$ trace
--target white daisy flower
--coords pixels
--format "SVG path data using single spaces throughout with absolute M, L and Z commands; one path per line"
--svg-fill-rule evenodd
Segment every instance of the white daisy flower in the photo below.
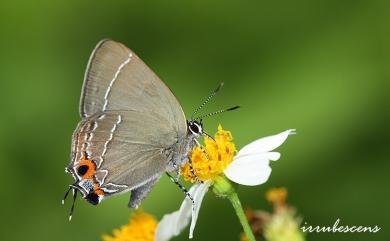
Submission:
M 197 182 L 190 188 L 189 192 L 195 202 L 195 207 L 192 206 L 192 201 L 186 198 L 178 211 L 165 215 L 159 223 L 156 232 L 155 241 L 166 241 L 175 236 L 179 235 L 184 228 L 191 222 L 189 238 L 192 238 L 201 204 L 204 196 L 210 187 L 213 187 L 215 192 L 222 195 L 234 191 L 229 183 L 224 176 L 226 176 L 229 180 L 242 185 L 251 186 L 259 185 L 265 183 L 268 179 L 271 173 L 270 161 L 277 161 L 280 157 L 280 153 L 272 151 L 284 143 L 288 136 L 295 133 L 295 129 L 290 129 L 276 135 L 266 137 L 256 140 L 245 146 L 236 154 L 236 149 L 232 141 L 231 132 L 223 130 L 220 125 L 215 136 L 215 141 L 210 139 L 206 139 L 204 149 L 208 156 L 198 147 L 192 151 L 191 158 L 196 177 L 193 176 L 188 164 L 181 169 L 185 180 L 193 182 L 200 180 L 204 183 Z

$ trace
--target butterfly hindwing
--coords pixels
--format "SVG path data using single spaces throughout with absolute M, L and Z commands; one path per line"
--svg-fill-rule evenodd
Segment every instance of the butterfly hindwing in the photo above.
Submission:
M 106 192 L 105 198 L 113 194 L 135 189 L 147 183 L 151 180 L 158 179 L 165 170 L 168 159 L 166 153 L 177 141 L 177 134 L 166 122 L 163 117 L 157 115 L 151 112 L 127 111 L 110 111 L 102 113 L 98 113 L 90 117 L 79 125 L 74 135 L 74 151 L 73 155 L 76 161 L 85 158 L 94 162 L 96 166 L 96 172 L 93 177 L 99 182 L 101 190 Z M 77 161 L 73 163 L 73 168 L 77 169 L 80 164 Z

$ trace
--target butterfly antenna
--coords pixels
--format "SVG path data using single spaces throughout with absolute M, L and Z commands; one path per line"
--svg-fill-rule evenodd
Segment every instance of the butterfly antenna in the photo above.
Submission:
M 192 120 L 194 116 L 209 102 L 219 91 L 223 86 L 224 84 L 222 81 L 217 88 L 206 98 L 203 102 L 193 113 L 191 117 Z
M 72 188 L 72 186 L 69 186 L 69 188 L 66 192 L 63 199 L 62 200 L 62 205 L 66 204 L 65 203 L 65 201 L 68 195 Z
M 201 119 L 212 116 L 218 114 L 225 112 L 232 111 L 237 109 L 241 107 L 239 106 L 235 106 L 227 109 L 220 110 L 206 114 L 195 118 L 195 120 L 197 119 Z
M 74 209 L 75 203 L 77 196 L 78 189 L 77 191 L 77 189 L 73 189 L 73 200 L 72 205 L 70 211 L 69 217 L 69 221 L 71 221 Z

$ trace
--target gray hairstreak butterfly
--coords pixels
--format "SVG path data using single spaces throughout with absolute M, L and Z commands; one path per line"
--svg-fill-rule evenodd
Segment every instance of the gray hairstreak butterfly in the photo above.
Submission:
M 203 131 L 202 118 L 219 113 L 236 109 L 238 106 L 194 118 L 195 114 L 218 92 L 222 84 L 197 108 L 190 120 L 186 120 L 183 110 L 172 92 L 143 62 L 136 54 L 122 44 L 111 40 L 102 40 L 96 47 L 91 55 L 86 71 L 80 101 L 80 112 L 81 120 L 72 135 L 71 160 L 65 171 L 72 175 L 75 181 L 69 188 L 65 195 L 63 203 L 71 190 L 73 194 L 73 201 L 69 219 L 72 215 L 75 201 L 78 193 L 91 204 L 96 205 L 102 201 L 114 195 L 131 191 L 129 207 L 134 208 L 138 206 L 165 171 L 179 186 L 180 167 L 189 160 L 188 154 L 195 145 L 200 145 L 196 138 L 207 134 Z M 170 175 L 171 172 L 176 172 L 176 178 Z

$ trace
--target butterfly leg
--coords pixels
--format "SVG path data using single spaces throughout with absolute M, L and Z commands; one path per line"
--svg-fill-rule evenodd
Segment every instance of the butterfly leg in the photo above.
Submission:
M 201 150 L 205 155 L 208 160 L 210 160 L 211 159 L 207 152 L 206 152 L 204 148 L 199 142 L 197 139 L 194 139 L 194 141 L 196 144 Z
M 203 185 L 203 181 L 199 179 L 195 172 L 195 170 L 194 170 L 192 161 L 191 157 L 188 157 L 188 160 L 190 171 L 194 178 L 197 183 L 202 183 Z
M 175 163 L 173 163 L 174 169 L 175 167 L 176 176 L 175 178 L 176 182 L 180 182 L 179 181 L 181 174 L 181 170 L 179 166 Z
M 172 182 L 173 182 L 185 193 L 186 197 L 187 197 L 191 200 L 192 204 L 192 207 L 194 211 L 195 201 L 194 203 L 194 198 L 192 196 L 185 187 L 181 184 L 180 184 L 178 180 L 167 172 L 166 173 L 168 177 L 169 177 Z
M 192 160 L 190 156 L 189 156 L 184 159 L 183 159 L 182 163 L 186 163 L 188 161 L 189 166 L 190 170 L 191 173 L 197 183 L 203 183 L 203 181 L 201 181 L 198 177 L 195 172 L 195 170 L 193 166 Z M 178 181 L 180 177 L 181 174 L 180 169 L 175 163 L 174 166 L 175 170 L 176 168 L 176 180 Z
M 196 174 L 195 173 L 193 166 L 192 161 L 190 157 L 186 157 L 188 158 L 183 159 L 182 163 L 184 163 L 188 161 L 190 169 L 191 174 L 193 175 L 196 181 L 197 182 L 201 182 L 198 178 Z M 176 182 L 180 182 L 179 181 L 181 174 L 181 168 L 175 163 L 173 163 L 173 166 L 176 172 L 176 174 L 175 178 Z

